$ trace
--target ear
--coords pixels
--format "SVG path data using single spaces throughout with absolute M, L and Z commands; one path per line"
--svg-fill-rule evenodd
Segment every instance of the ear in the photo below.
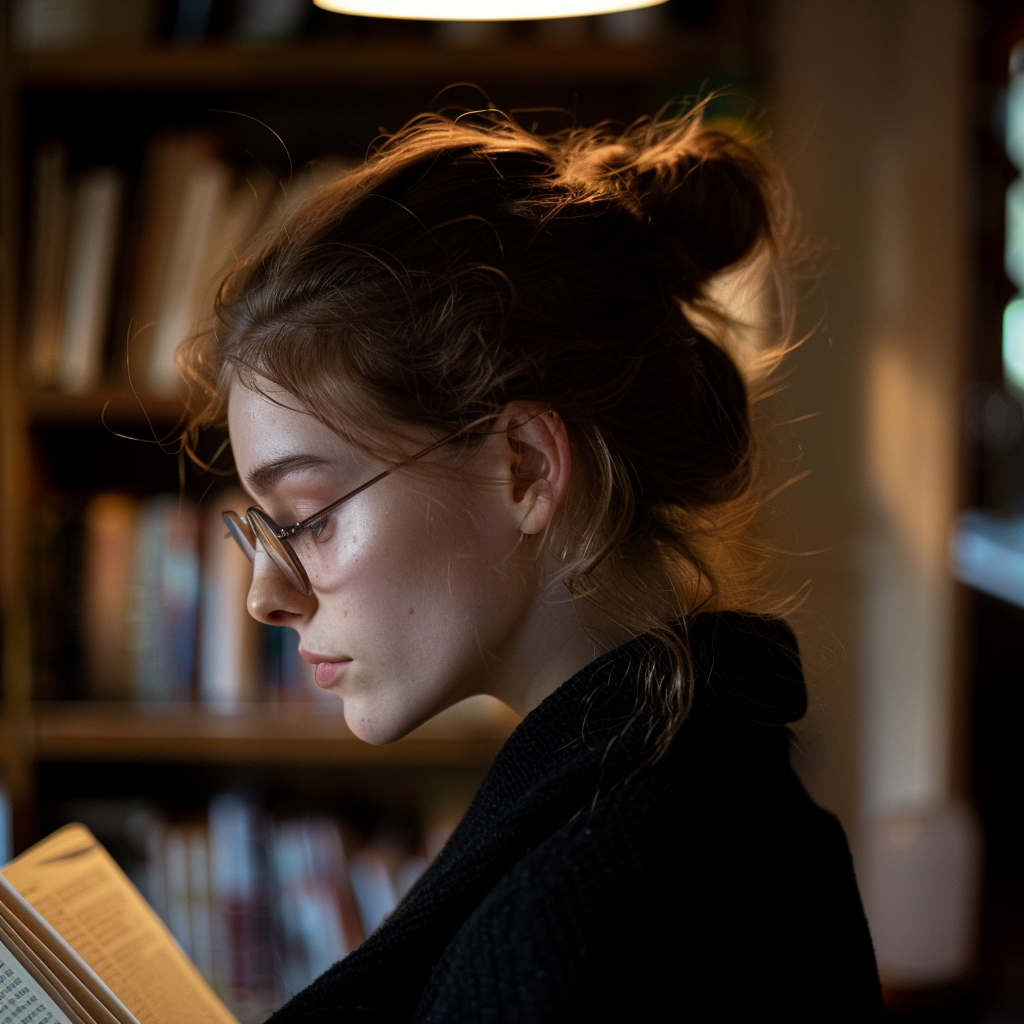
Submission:
M 568 493 L 571 470 L 570 444 L 565 424 L 556 412 L 536 403 L 514 402 L 505 408 L 502 420 L 508 424 L 506 431 L 511 457 L 512 498 L 520 532 L 526 535 L 541 534 L 551 522 L 556 510 L 564 501 Z

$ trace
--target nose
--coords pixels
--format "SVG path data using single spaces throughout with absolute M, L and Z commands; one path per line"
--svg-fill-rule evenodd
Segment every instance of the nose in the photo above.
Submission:
M 253 567 L 253 573 L 247 600 L 248 611 L 258 621 L 271 625 L 296 627 L 298 623 L 309 617 L 315 607 L 316 599 L 314 595 L 307 596 L 293 586 L 261 546 L 257 546 Z

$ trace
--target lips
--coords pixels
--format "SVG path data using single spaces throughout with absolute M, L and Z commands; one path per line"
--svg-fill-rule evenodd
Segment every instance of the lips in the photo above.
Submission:
M 336 661 L 323 661 L 316 663 L 315 676 L 315 681 L 318 686 L 325 689 L 334 686 L 339 680 L 347 667 L 351 663 L 351 659 Z
M 352 662 L 351 658 L 338 658 L 334 659 L 308 651 L 300 647 L 298 652 L 301 658 L 308 663 L 315 666 L 315 681 L 318 686 L 325 689 L 333 686 L 339 681 L 347 667 Z

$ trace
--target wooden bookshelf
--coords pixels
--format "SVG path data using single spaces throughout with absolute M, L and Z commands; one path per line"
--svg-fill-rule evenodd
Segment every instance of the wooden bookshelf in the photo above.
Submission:
M 28 610 L 30 529 L 36 502 L 55 486 L 47 459 L 55 454 L 83 469 L 66 488 L 90 489 L 89 453 L 102 424 L 135 437 L 170 434 L 182 415 L 180 402 L 134 394 L 128 387 L 112 385 L 76 396 L 24 385 L 25 340 L 18 335 L 25 289 L 31 155 L 25 148 L 104 116 L 105 104 L 139 99 L 138 121 L 132 120 L 127 146 L 168 124 L 199 125 L 208 109 L 202 91 L 232 91 L 262 103 L 271 93 L 283 119 L 293 109 L 307 132 L 309 96 L 333 88 L 332 101 L 358 105 L 351 142 L 356 149 L 370 142 L 380 123 L 395 128 L 453 81 L 500 89 L 502 104 L 534 110 L 549 94 L 620 119 L 653 112 L 683 82 L 698 82 L 724 67 L 743 65 L 743 18 L 729 15 L 705 30 L 677 30 L 653 42 L 623 45 L 602 41 L 559 43 L 515 36 L 499 43 L 460 47 L 420 38 L 329 39 L 284 45 L 110 46 L 12 55 L 6 23 L 0 18 L 0 507 L 0 595 L 3 635 L 0 777 L 11 795 L 17 849 L 37 840 L 56 773 L 42 766 L 90 765 L 106 778 L 137 764 L 158 775 L 162 765 L 217 770 L 235 765 L 380 767 L 433 768 L 475 784 L 514 727 L 515 719 L 439 717 L 392 746 L 370 746 L 354 737 L 337 714 L 316 705 L 261 705 L 225 716 L 194 707 L 145 708 L 93 702 L 33 703 L 32 626 Z M 133 448 L 124 460 L 107 448 L 102 488 L 145 494 L 151 485 Z M 85 131 L 86 163 L 106 159 L 100 142 L 94 153 Z M 739 11 L 745 0 L 723 0 L 723 10 Z M 324 152 L 337 142 L 327 125 Z M 75 111 L 63 121 L 66 98 Z
M 14 63 L 14 80 L 21 89 L 121 89 L 186 90 L 210 88 L 254 89 L 357 85 L 399 87 L 466 81 L 508 84 L 638 85 L 686 71 L 690 76 L 714 65 L 719 50 L 716 37 L 695 32 L 658 43 L 630 44 L 595 42 L 562 44 L 528 40 L 467 47 L 442 46 L 428 41 L 332 42 L 303 45 L 259 46 L 219 45 L 128 48 L 112 47 L 40 52 L 19 57 Z

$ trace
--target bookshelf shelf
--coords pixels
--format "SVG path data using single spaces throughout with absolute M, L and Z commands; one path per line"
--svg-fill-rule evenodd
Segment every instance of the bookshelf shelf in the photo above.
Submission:
M 441 718 L 427 723 L 399 742 L 377 747 L 355 738 L 340 716 L 319 714 L 305 706 L 255 707 L 231 714 L 217 714 L 193 707 L 140 709 L 136 706 L 93 706 L 86 704 L 56 704 L 37 706 L 32 715 L 33 745 L 38 761 L 69 761 L 205 763 L 263 763 L 487 767 L 513 728 L 516 720 L 466 722 Z
M 703 34 L 692 32 L 661 43 L 623 44 L 607 42 L 563 43 L 511 40 L 497 45 L 448 47 L 428 41 L 332 42 L 302 45 L 254 46 L 205 45 L 197 47 L 97 48 L 42 52 L 20 56 L 15 65 L 15 79 L 22 88 L 49 89 L 85 88 L 90 89 L 127 88 L 168 89 L 314 87 L 329 85 L 391 86 L 444 85 L 454 81 L 485 80 L 489 83 L 543 85 L 565 83 L 588 85 L 642 84 L 671 76 L 684 68 L 689 75 L 708 64 L 711 40 Z
M 98 425 L 104 422 L 126 425 L 144 425 L 148 422 L 163 426 L 175 424 L 183 414 L 183 405 L 179 400 L 145 395 L 137 395 L 126 389 L 110 389 L 82 394 L 71 394 L 53 390 L 35 390 L 28 393 L 26 404 L 31 422 L 42 425 Z

